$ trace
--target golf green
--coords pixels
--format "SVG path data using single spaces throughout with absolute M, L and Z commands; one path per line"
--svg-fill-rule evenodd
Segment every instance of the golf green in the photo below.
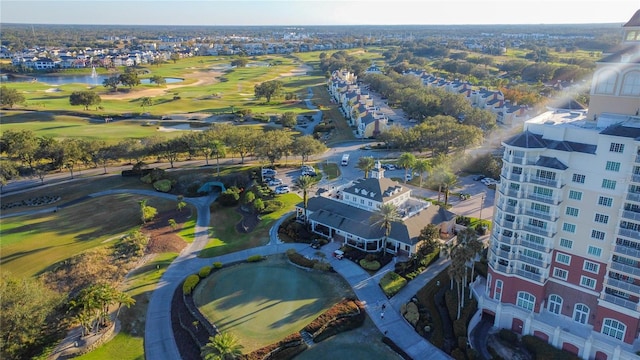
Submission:
M 282 255 L 259 263 L 239 264 L 213 273 L 200 284 L 194 293 L 194 299 L 201 312 L 221 331 L 233 333 L 244 347 L 242 352 L 246 353 L 279 340 L 292 333 L 297 332 L 318 316 L 344 297 L 351 296 L 350 288 L 339 275 L 302 270 L 286 262 Z

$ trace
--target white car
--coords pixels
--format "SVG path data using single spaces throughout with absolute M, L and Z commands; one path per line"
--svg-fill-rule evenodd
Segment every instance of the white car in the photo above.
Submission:
M 496 185 L 498 182 L 498 181 L 492 178 L 485 178 L 481 180 L 482 183 L 488 186 L 492 185 Z
M 271 180 L 268 183 L 269 186 L 276 186 L 284 184 L 282 183 L 284 182 L 280 179 L 275 178 Z
M 288 186 L 286 185 L 280 185 L 275 188 L 275 193 L 278 194 L 284 194 L 290 192 L 290 190 Z
M 277 171 L 273 169 L 271 169 L 265 168 L 267 169 L 262 169 L 262 175 L 265 176 L 275 176 L 277 173 Z

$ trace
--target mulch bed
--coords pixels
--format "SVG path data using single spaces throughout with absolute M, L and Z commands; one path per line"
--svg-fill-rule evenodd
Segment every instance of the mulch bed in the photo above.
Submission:
M 187 244 L 177 233 L 184 225 L 184 224 L 192 215 L 190 209 L 183 209 L 180 211 L 176 209 L 164 212 L 160 214 L 153 220 L 148 222 L 141 228 L 142 232 L 149 236 L 150 240 L 147 249 L 147 253 L 152 253 L 175 252 L 179 253 Z M 169 224 L 169 219 L 175 219 L 177 226 L 174 230 Z
M 240 206 L 235 210 L 243 216 L 240 222 L 236 224 L 236 230 L 241 233 L 248 233 L 254 230 L 257 225 L 259 224 L 260 220 L 255 212 L 242 209 L 242 207 Z

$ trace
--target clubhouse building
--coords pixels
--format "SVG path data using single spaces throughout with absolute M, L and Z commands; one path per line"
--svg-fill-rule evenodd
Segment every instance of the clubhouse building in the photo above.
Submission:
M 386 252 L 400 256 L 409 256 L 417 251 L 421 244 L 418 239 L 421 230 L 428 224 L 433 224 L 439 227 L 442 240 L 450 240 L 453 236 L 456 214 L 421 199 L 411 197 L 411 190 L 394 181 L 383 176 L 384 172 L 378 161 L 369 178 L 355 180 L 347 185 L 322 192 L 318 196 L 308 199 L 307 216 L 312 232 L 367 252 L 377 252 L 383 250 L 385 234 L 380 222 L 375 222 L 375 213 L 382 204 L 393 203 L 397 208 L 403 221 L 393 222 L 387 243 Z M 305 219 L 304 205 L 301 203 L 296 206 L 297 219 L 301 221 Z

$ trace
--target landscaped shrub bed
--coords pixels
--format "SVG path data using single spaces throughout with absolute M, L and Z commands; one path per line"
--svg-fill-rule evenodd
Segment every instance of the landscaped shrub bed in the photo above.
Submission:
M 359 262 L 360 266 L 366 270 L 371 271 L 376 271 L 380 269 L 380 263 L 376 260 L 369 261 L 365 258 L 366 259 L 361 259 Z
M 379 284 L 386 296 L 390 298 L 400 291 L 407 284 L 407 280 L 394 272 L 387 272 L 381 279 Z
M 247 262 L 251 263 L 252 262 L 258 262 L 264 260 L 264 256 L 257 254 L 259 255 L 254 255 L 250 256 L 247 258 Z
M 361 326 L 365 319 L 364 310 L 363 306 L 359 301 L 352 299 L 347 299 L 338 303 L 315 319 L 308 325 L 303 330 L 311 334 L 315 342 L 319 342 L 329 337 L 344 331 L 350 330 Z
M 38 196 L 40 197 L 29 198 L 29 199 L 13 202 L 7 203 L 3 203 L 0 209 L 5 210 L 17 207 L 25 206 L 29 207 L 46 205 L 54 203 L 60 200 L 62 198 L 59 196 Z
M 199 275 L 193 274 L 188 276 L 185 280 L 183 284 L 183 293 L 186 295 L 190 295 L 195 287 L 199 283 L 200 279 Z
M 298 253 L 293 249 L 289 249 L 286 253 L 289 260 L 293 263 L 299 266 L 316 270 L 323 271 L 331 271 L 333 270 L 332 266 L 328 263 L 317 259 L 309 259 Z
M 245 360 L 285 360 L 290 359 L 302 352 L 308 347 L 299 333 L 295 333 L 288 336 L 277 343 L 271 344 L 244 355 L 241 358 Z
M 317 235 L 311 233 L 304 224 L 297 222 L 295 216 L 293 216 L 289 219 L 285 220 L 279 228 L 278 232 L 284 242 L 288 242 L 311 243 L 315 239 Z

